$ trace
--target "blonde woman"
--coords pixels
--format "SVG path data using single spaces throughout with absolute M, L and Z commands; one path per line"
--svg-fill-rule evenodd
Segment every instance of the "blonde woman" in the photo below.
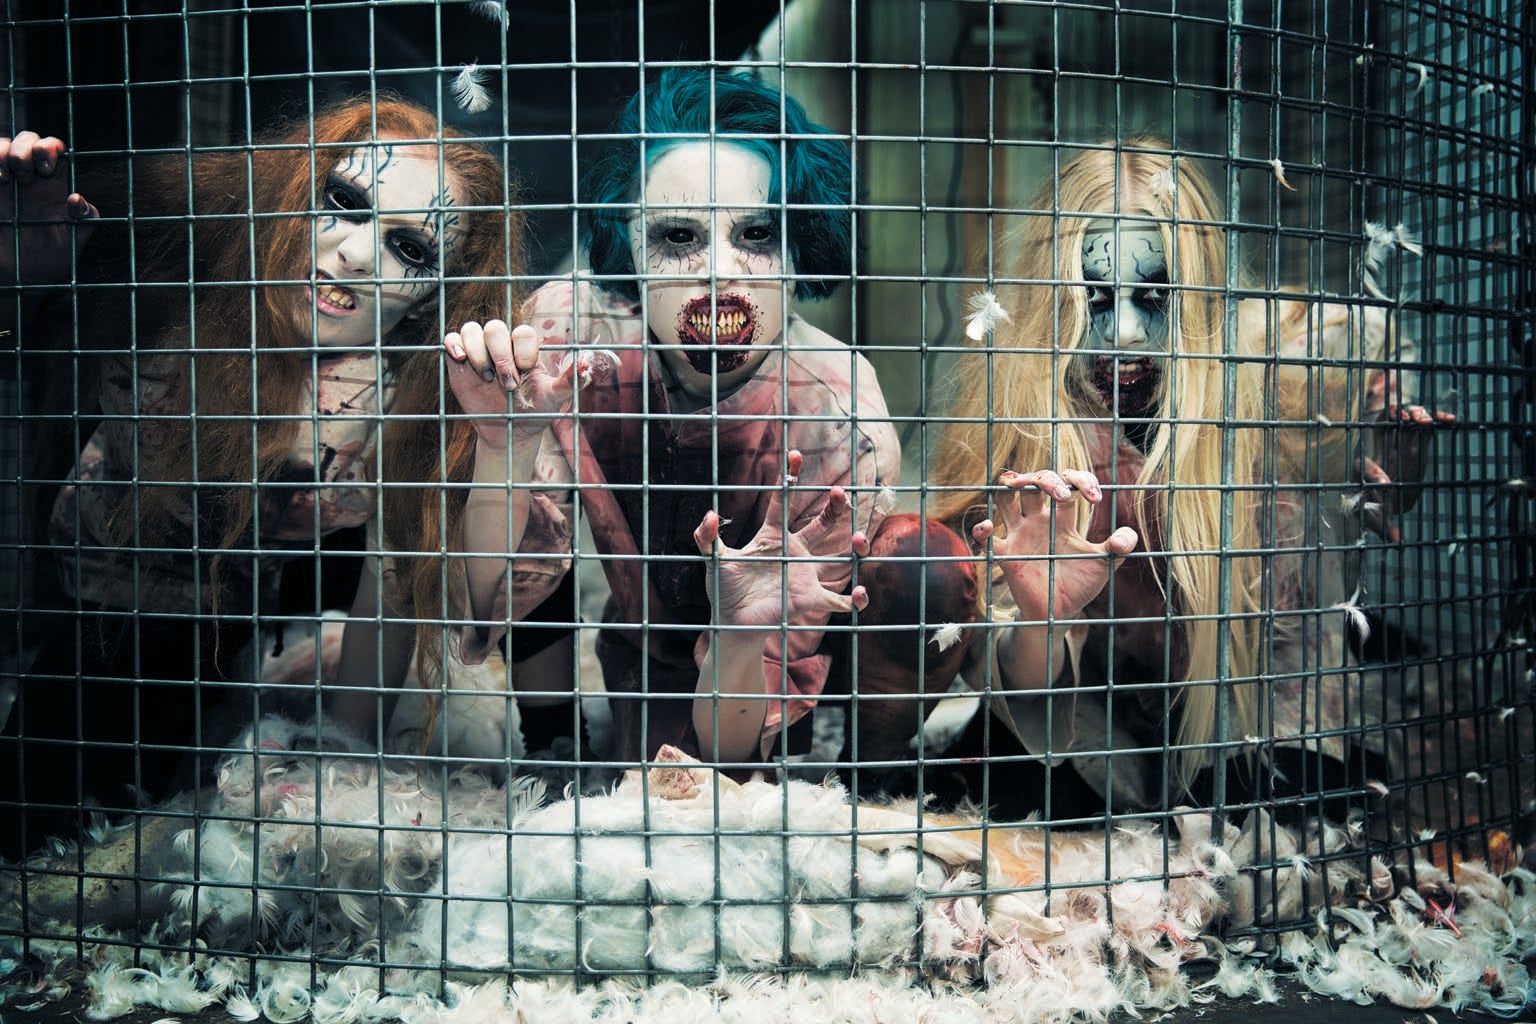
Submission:
M 1307 428 L 1270 431 L 1263 424 L 1300 415 L 1323 400 L 1340 425 L 1386 406 L 1394 380 L 1361 360 L 1383 358 L 1368 329 L 1386 318 L 1353 317 L 1331 332 L 1311 314 L 1323 305 L 1235 301 L 1221 208 L 1202 172 L 1158 139 L 1137 138 L 1075 156 L 1034 198 L 1005 279 L 1020 282 L 1000 298 L 1010 313 L 990 344 L 962 356 L 957 398 L 934 464 L 942 519 L 969 533 L 994 569 L 989 615 L 998 626 L 987 643 L 973 642 L 967 679 L 1005 692 L 991 707 L 1026 750 L 1085 784 L 1110 808 L 1147 809 L 1210 796 L 1211 769 L 1266 730 L 1270 642 L 1289 640 L 1287 619 L 1265 618 L 1274 608 L 1323 608 L 1321 593 L 1344 585 L 1347 566 L 1332 575 L 1279 552 L 1312 532 L 1320 520 L 1278 480 L 1306 475 Z M 1377 462 L 1343 458 L 1310 475 L 1340 483 L 1358 467 L 1374 467 L 1377 487 L 1388 483 Z M 1341 664 L 1347 644 L 1345 616 L 1334 615 L 1328 640 L 1309 639 Z M 1324 380 L 1318 357 L 1352 358 L 1369 372 Z M 1296 364 L 1272 373 L 1275 336 L 1289 325 Z M 1284 718 L 1301 723 L 1292 705 L 1304 696 L 1293 686 Z

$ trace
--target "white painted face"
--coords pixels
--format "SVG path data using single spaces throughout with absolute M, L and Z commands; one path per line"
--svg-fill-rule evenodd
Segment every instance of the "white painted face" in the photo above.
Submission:
M 440 269 L 463 234 L 461 219 L 456 210 L 455 181 L 440 178 L 436 146 L 380 143 L 351 150 L 341 157 L 326 179 L 321 199 L 324 212 L 316 218 L 316 262 L 313 288 L 306 289 L 300 316 L 302 330 L 308 333 L 313 313 L 315 338 L 321 346 L 371 346 L 400 323 L 407 313 L 435 295 L 440 283 Z
M 1088 225 L 1082 248 L 1083 277 L 1086 282 L 1090 329 L 1084 369 L 1107 404 L 1126 417 L 1150 416 L 1156 399 L 1162 369 L 1160 358 L 1167 354 L 1169 325 L 1169 274 L 1163 237 L 1155 225 L 1097 220 Z
M 683 391 L 699 399 L 732 389 L 750 378 L 782 333 L 785 320 L 787 257 L 781 235 L 781 212 L 768 204 L 772 169 L 765 158 L 740 145 L 699 141 L 676 144 L 657 157 L 647 170 L 643 206 L 631 224 L 631 250 L 637 272 L 652 277 L 646 281 L 647 323 L 665 365 Z

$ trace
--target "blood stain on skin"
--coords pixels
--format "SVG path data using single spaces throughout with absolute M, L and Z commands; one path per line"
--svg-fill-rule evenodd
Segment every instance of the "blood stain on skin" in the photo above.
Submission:
M 1107 406 L 1114 408 L 1123 416 L 1139 417 L 1148 413 L 1156 393 L 1159 377 L 1158 368 L 1150 358 L 1134 360 L 1134 366 L 1128 369 L 1122 365 L 1127 361 L 1105 356 L 1094 363 L 1093 383 Z M 1117 392 L 1119 401 L 1115 404 Z
M 691 351 L 686 354 L 690 363 L 698 373 L 729 373 L 745 364 L 749 356 L 747 350 L 753 343 L 761 317 L 760 309 L 742 294 L 719 295 L 712 300 L 708 297 L 692 300 L 678 313 L 677 336 L 682 344 L 721 346 L 714 351 Z

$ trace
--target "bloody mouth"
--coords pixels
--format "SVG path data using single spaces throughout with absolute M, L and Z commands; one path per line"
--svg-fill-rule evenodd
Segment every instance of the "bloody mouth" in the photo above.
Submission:
M 1123 416 L 1137 417 L 1147 415 L 1152 406 L 1158 384 L 1159 370 L 1153 360 L 1145 357 L 1134 359 L 1103 357 L 1095 361 L 1093 372 L 1093 382 L 1106 404 Z
M 726 346 L 736 351 L 695 350 L 686 353 L 690 363 L 699 373 L 729 372 L 745 364 L 750 354 L 744 350 L 752 344 L 759 320 L 757 308 L 743 296 L 734 294 L 693 299 L 685 305 L 678 317 L 678 338 L 685 345 Z

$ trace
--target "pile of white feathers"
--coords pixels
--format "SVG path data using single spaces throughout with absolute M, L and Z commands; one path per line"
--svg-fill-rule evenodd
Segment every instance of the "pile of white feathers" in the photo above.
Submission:
M 35 1009 L 83 988 L 90 1018 L 107 1020 L 146 1006 L 187 1014 L 217 1005 L 240 1020 L 466 1022 L 529 1018 L 639 1021 L 787 1019 L 1082 1022 L 1227 998 L 1277 999 L 1277 975 L 1338 999 L 1518 1015 L 1534 995 L 1523 961 L 1536 947 L 1536 876 L 1517 870 L 1502 879 L 1471 863 L 1451 876 L 1420 862 L 1409 886 L 1381 859 L 1367 856 L 1350 826 L 1295 833 L 1258 810 L 1213 841 L 1212 815 L 1195 811 L 1173 818 L 1171 833 L 1135 820 L 1105 832 L 1073 832 L 927 812 L 918 806 L 856 804 L 835 784 L 736 782 L 677 755 L 599 795 L 547 801 L 541 784 L 517 779 L 502 787 L 468 771 L 445 775 L 368 752 L 343 732 L 269 717 L 253 725 L 218 766 L 214 791 L 186 795 L 77 847 L 60 847 L 0 873 L 2 930 L 29 936 L 0 939 L 0 1005 Z

